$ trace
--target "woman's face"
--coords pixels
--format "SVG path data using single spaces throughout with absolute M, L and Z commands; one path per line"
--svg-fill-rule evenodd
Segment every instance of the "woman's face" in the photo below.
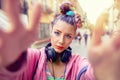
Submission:
M 53 26 L 52 30 L 51 31 L 51 40 L 52 46 L 58 54 L 59 53 L 60 53 L 66 49 L 67 49 L 70 44 L 74 38 L 76 33 L 75 28 L 75 27 L 61 20 L 58 20 Z

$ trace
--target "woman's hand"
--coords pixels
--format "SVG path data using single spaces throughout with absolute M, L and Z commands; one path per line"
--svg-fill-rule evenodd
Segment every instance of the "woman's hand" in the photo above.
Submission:
M 38 4 L 34 5 L 31 9 L 32 11 L 30 12 L 32 12 L 30 16 L 29 17 L 29 22 L 27 26 L 23 25 L 23 24 L 20 19 L 19 8 L 19 4 L 20 0 L 2 0 L 2 6 L 4 7 L 2 7 L 6 14 L 9 20 L 10 26 L 10 28 L 8 29 L 1 30 L 0 28 L 0 66 L 6 66 L 10 64 L 16 60 L 21 54 L 24 50 L 25 50 L 30 46 L 32 42 L 36 40 L 38 36 L 37 35 L 37 29 L 40 18 L 41 9 L 40 4 Z
M 103 14 L 105 15 L 100 16 L 97 21 L 93 33 L 90 43 L 89 48 L 89 59 L 91 64 L 92 64 L 94 71 L 96 80 L 119 80 L 120 78 L 120 73 L 119 69 L 120 65 L 120 30 L 116 31 L 114 31 L 108 40 L 104 41 L 103 42 L 101 37 L 103 36 L 104 32 L 104 22 L 105 24 L 107 14 Z

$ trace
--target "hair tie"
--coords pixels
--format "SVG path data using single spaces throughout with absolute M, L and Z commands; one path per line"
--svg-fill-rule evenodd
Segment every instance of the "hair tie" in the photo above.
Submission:
M 70 16 L 74 16 L 76 14 L 72 11 L 68 11 L 67 13 L 66 11 L 66 15 Z

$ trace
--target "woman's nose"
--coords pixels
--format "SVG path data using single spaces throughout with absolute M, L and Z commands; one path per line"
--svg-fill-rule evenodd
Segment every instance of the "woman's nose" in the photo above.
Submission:
M 59 43 L 63 44 L 64 42 L 64 36 L 61 36 L 59 39 Z

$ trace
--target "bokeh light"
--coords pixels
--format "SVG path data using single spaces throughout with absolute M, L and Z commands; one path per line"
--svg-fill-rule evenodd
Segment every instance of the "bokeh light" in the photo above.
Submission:
M 112 5 L 114 1 L 115 0 L 78 0 L 80 4 L 83 9 L 87 14 L 88 20 L 90 20 L 90 22 L 94 24 L 97 18 L 100 14 L 102 12 L 109 7 L 112 6 Z

